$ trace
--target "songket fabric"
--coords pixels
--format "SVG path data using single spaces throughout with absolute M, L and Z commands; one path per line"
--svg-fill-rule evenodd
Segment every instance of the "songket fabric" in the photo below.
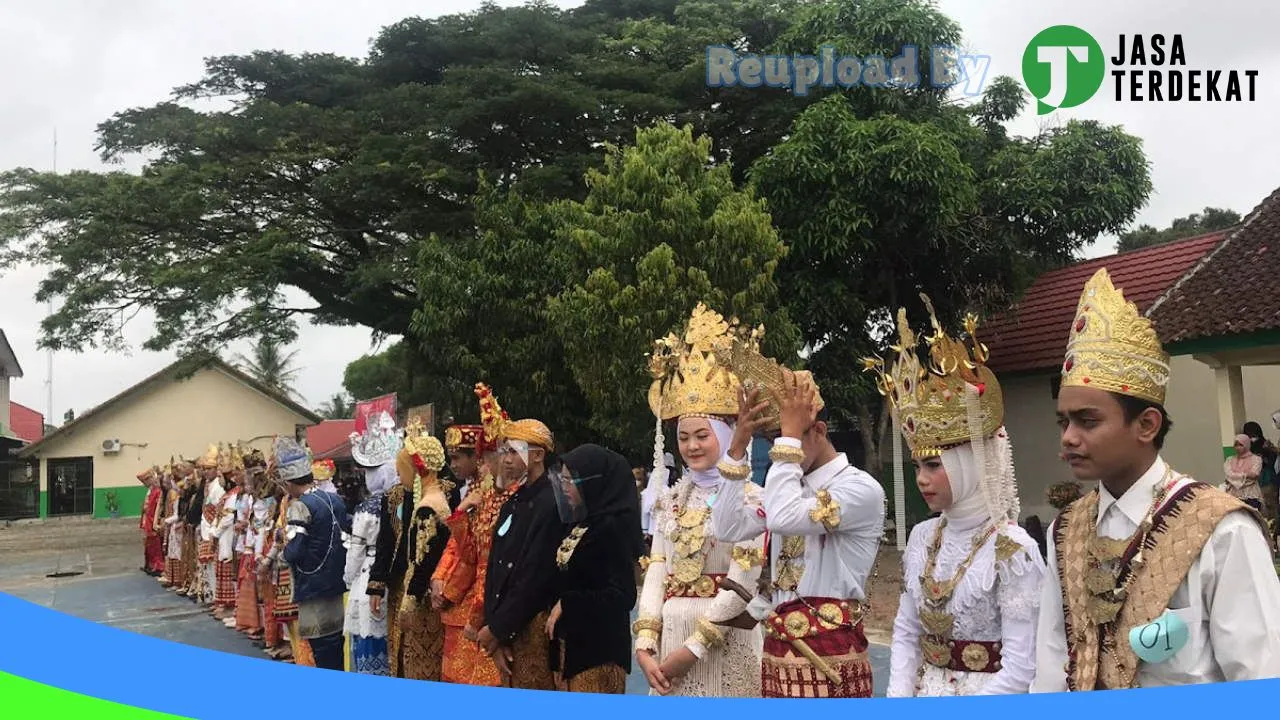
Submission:
M 456 512 L 445 522 L 450 530 L 450 540 L 434 576 L 444 586 L 443 593 L 450 604 L 440 615 L 445 628 L 442 680 L 450 683 L 495 687 L 502 685 L 502 679 L 495 663 L 478 644 L 464 637 L 464 628 L 468 625 L 478 631 L 483 624 L 483 602 L 485 579 L 490 548 L 498 514 L 511 492 L 496 488 L 491 478 L 487 479 L 471 491 L 484 493 L 474 513 Z

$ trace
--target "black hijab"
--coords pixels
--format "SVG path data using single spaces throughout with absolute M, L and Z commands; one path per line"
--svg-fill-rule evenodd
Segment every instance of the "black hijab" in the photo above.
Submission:
M 632 540 L 632 557 L 637 559 L 647 554 L 641 524 L 640 497 L 635 491 L 635 480 L 629 464 L 625 457 L 611 450 L 595 444 L 584 444 L 561 456 L 560 461 L 571 470 L 575 477 L 583 481 L 577 486 L 587 510 L 587 521 L 612 515 L 622 523 Z
M 1252 441 L 1250 450 L 1253 454 L 1262 455 L 1266 445 L 1265 437 L 1260 426 L 1257 422 L 1251 421 L 1244 424 L 1242 433 L 1250 437 Z

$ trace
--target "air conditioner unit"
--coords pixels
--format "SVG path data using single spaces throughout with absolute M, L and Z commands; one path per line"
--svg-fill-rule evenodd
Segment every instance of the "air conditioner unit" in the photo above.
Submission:
M 102 442 L 102 450 L 104 454 L 115 454 L 120 452 L 122 445 L 120 439 L 109 439 Z

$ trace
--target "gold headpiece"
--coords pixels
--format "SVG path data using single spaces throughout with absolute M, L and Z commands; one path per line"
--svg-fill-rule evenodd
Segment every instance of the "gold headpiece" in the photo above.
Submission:
M 1125 300 L 1122 291 L 1114 288 L 1106 268 L 1097 271 L 1084 287 L 1070 332 L 1062 372 L 1061 386 L 1090 387 L 1134 397 L 1163 405 L 1170 372 L 1169 359 L 1149 319 L 1143 317 L 1134 304 Z
M 424 468 L 437 473 L 444 467 L 446 458 L 444 448 L 438 439 L 428 433 L 420 418 L 413 417 L 406 423 L 403 450 L 421 461 Z
M 761 354 L 759 347 L 764 334 L 764 325 L 751 329 L 736 325 L 731 335 L 717 340 L 718 356 L 728 367 L 744 388 L 762 390 L 760 400 L 768 403 L 768 408 L 764 412 L 764 424 L 761 429 L 766 433 L 780 431 L 780 398 L 791 389 L 791 375 L 799 382 L 809 384 L 814 389 L 817 410 L 826 407 L 818 386 L 810 371 L 790 371 L 776 361 Z M 735 409 L 737 404 L 736 396 L 734 402 Z
M 196 466 L 201 469 L 217 469 L 219 460 L 219 449 L 217 445 L 211 443 L 208 448 L 205 454 L 195 461 Z
M 230 469 L 237 471 L 243 471 L 245 468 L 244 456 L 239 442 L 238 442 L 230 448 Z
M 522 419 L 515 422 L 509 422 L 504 424 L 503 434 L 500 440 L 514 440 L 526 442 L 531 446 L 541 447 L 548 452 L 554 452 L 554 438 L 550 429 L 543 423 L 535 419 Z
M 491 452 L 496 449 L 497 442 L 502 435 L 504 425 L 510 421 L 506 412 L 501 406 L 489 387 L 484 383 L 477 383 L 474 390 L 479 402 L 482 425 L 481 441 L 478 448 L 481 453 Z
M 699 303 L 692 313 L 681 338 L 673 333 L 654 342 L 654 348 L 649 357 L 649 369 L 654 380 L 650 388 L 648 398 L 651 411 L 662 421 L 685 416 L 735 416 L 739 413 L 737 395 L 740 382 L 727 366 L 717 361 L 717 349 L 724 349 L 731 336 L 730 326 L 721 315 Z
M 976 339 L 977 317 L 969 313 L 965 319 L 965 326 L 972 348 L 949 336 L 941 327 L 929 298 L 922 293 L 921 297 L 929 311 L 934 334 L 925 338 L 929 351 L 928 368 L 921 365 L 917 350 L 917 340 L 907 321 L 905 308 L 898 309 L 899 344 L 891 347 L 898 356 L 887 373 L 882 370 L 884 363 L 880 358 L 863 358 L 864 370 L 878 372 L 877 388 L 893 406 L 914 458 L 936 457 L 948 448 L 972 441 L 975 430 L 985 437 L 994 434 L 1003 424 L 1003 393 L 994 374 L 986 366 L 987 348 Z M 975 388 L 977 395 L 976 427 L 970 427 L 970 406 L 967 399 L 968 387 Z

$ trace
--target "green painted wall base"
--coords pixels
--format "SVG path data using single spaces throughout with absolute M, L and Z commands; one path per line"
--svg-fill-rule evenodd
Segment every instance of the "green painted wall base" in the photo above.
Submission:
M 908 529 L 928 518 L 931 514 L 916 484 L 914 474 L 915 466 L 909 462 L 904 462 L 903 470 L 905 486 L 904 493 L 906 516 Z M 894 506 L 893 467 L 891 463 L 884 466 L 880 481 L 886 495 L 887 505 L 886 520 L 896 520 L 896 510 Z
M 118 517 L 140 517 L 142 513 L 142 508 L 149 488 L 140 484 L 135 486 L 112 488 L 94 488 L 93 518 L 107 518 L 112 516 L 108 508 L 107 493 L 115 493 L 118 510 Z
M 138 485 L 129 487 L 111 488 L 95 488 L 93 494 L 93 502 L 92 517 L 98 519 L 111 517 L 108 500 L 107 493 L 114 492 L 119 510 L 118 517 L 140 517 L 142 509 L 148 490 L 145 486 Z M 41 491 L 39 501 L 39 518 L 49 518 L 49 495 L 47 491 Z
M 1229 459 L 1235 456 L 1234 446 L 1226 446 L 1223 448 L 1224 452 L 1224 459 Z

